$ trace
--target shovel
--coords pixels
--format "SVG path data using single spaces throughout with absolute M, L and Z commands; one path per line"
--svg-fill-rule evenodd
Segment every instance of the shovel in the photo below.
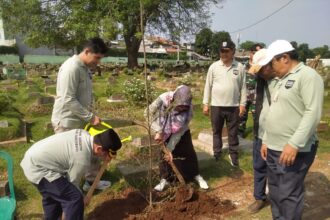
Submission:
M 89 206 L 87 205 L 89 204 L 93 194 L 102 176 L 104 172 L 107 167 L 108 163 L 111 161 L 112 157 L 110 157 L 110 160 L 104 161 L 100 169 L 97 174 L 97 176 L 96 176 L 92 185 L 89 190 L 84 199 L 84 202 L 85 206 Z
M 180 186 L 176 192 L 176 201 L 181 203 L 189 201 L 192 197 L 194 193 L 194 189 L 190 186 L 188 184 L 187 186 L 184 179 L 180 172 L 177 168 L 173 161 L 171 161 L 167 163 L 169 163 L 171 167 L 178 179 L 180 183 Z M 166 147 L 164 143 L 162 145 L 161 143 L 162 151 L 163 151 L 165 155 L 168 155 L 170 153 L 168 149 Z
M 84 199 L 84 203 L 86 207 L 88 205 L 97 186 L 107 166 L 111 160 L 111 159 L 115 157 L 116 156 L 110 153 L 109 156 L 110 156 L 110 160 L 106 161 L 104 161 L 101 167 L 96 176 L 92 185 L 89 190 Z M 104 122 L 101 122 L 101 126 L 93 126 L 88 123 L 85 127 L 85 130 L 89 132 L 92 136 L 94 136 L 105 131 L 107 129 L 111 129 L 112 127 L 108 124 Z M 132 136 L 129 136 L 121 140 L 121 143 L 127 142 L 132 140 Z

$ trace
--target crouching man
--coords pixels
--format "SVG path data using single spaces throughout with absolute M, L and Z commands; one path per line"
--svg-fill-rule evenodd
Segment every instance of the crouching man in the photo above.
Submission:
M 29 148 L 21 162 L 21 166 L 27 179 L 34 184 L 42 195 L 42 202 L 44 211 L 45 219 L 59 219 L 63 212 L 66 220 L 75 219 L 83 219 L 84 207 L 83 195 L 79 188 L 80 182 L 85 173 L 90 167 L 91 163 L 91 159 L 93 155 L 104 159 L 105 161 L 110 159 L 109 153 L 114 153 L 121 148 L 121 141 L 115 130 L 109 129 L 93 137 L 87 131 L 80 129 L 75 129 L 69 131 L 53 135 L 36 143 Z

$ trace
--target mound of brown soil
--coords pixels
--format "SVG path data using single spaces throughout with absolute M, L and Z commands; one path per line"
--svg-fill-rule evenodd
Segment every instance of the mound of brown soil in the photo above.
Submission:
M 235 206 L 228 200 L 221 201 L 217 198 L 211 197 L 205 192 L 195 192 L 191 200 L 186 202 L 182 202 L 182 200 L 178 199 L 158 204 L 155 208 L 143 214 L 136 216 L 133 218 L 138 220 L 142 219 L 155 220 L 166 220 L 175 219 L 179 220 L 190 219 L 222 219 L 226 214 L 235 209 Z
M 146 219 L 150 220 L 195 219 L 199 219 L 203 218 L 208 219 L 221 219 L 228 213 L 236 208 L 229 200 L 222 201 L 217 198 L 211 197 L 205 192 L 195 191 L 192 198 L 188 201 L 184 202 L 179 198 L 172 199 L 171 201 L 161 202 L 157 203 L 153 208 L 150 208 L 140 192 L 130 190 L 123 193 L 127 196 L 120 199 L 113 199 L 105 202 L 96 208 L 88 217 L 89 220 L 95 219 L 99 220 L 106 219 L 119 219 L 142 220 Z M 176 197 L 178 197 L 178 193 L 176 193 Z
M 139 192 L 131 188 L 129 188 L 122 192 L 120 196 L 114 198 L 110 198 L 109 200 L 104 202 L 93 210 L 87 217 L 88 220 L 106 220 L 110 219 L 114 220 L 125 219 L 130 219 L 130 216 L 142 213 L 148 205 L 146 201 Z

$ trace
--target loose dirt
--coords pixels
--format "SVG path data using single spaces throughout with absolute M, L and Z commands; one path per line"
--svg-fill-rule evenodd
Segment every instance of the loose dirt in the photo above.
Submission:
M 123 194 L 123 198 L 110 200 L 103 203 L 90 213 L 87 218 L 88 220 L 117 219 L 142 220 L 148 219 L 149 220 L 184 219 L 222 219 L 228 213 L 236 208 L 229 200 L 222 200 L 218 198 L 210 196 L 207 192 L 195 190 L 192 198 L 188 201 L 183 201 L 184 199 L 185 192 L 179 191 L 183 189 L 179 187 L 174 194 L 172 189 L 165 193 L 154 193 L 153 197 L 155 201 L 152 209 L 148 204 L 141 194 L 130 187 Z
M 161 193 L 154 193 L 153 196 L 154 205 L 150 207 L 143 195 L 146 195 L 134 189 L 129 188 L 117 195 L 103 195 L 102 199 L 98 199 L 97 203 L 101 203 L 86 217 L 90 220 L 115 219 L 142 220 L 146 219 L 154 220 L 191 219 L 195 220 L 203 219 L 207 220 L 212 219 L 271 219 L 271 212 L 269 206 L 257 214 L 253 215 L 249 214 L 246 209 L 253 200 L 253 176 L 250 174 L 233 171 L 232 176 L 224 178 L 213 184 L 211 188 L 207 191 L 201 191 L 196 187 L 192 199 L 184 203 L 177 193 L 177 188 L 173 188 Z M 330 219 L 330 154 L 322 154 L 322 156 L 316 158 L 305 180 L 305 206 L 303 219 Z

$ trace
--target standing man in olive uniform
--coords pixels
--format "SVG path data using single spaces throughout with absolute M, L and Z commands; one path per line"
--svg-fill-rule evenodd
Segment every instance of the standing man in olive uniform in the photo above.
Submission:
M 240 117 L 240 120 L 238 134 L 243 138 L 245 135 L 246 125 L 248 118 L 249 111 L 251 111 L 253 118 L 255 118 L 255 114 L 256 90 L 256 82 L 255 75 L 249 73 L 249 70 L 246 75 L 246 79 L 247 99 L 245 109 L 246 109 L 245 113 Z M 257 43 L 258 44 L 255 44 L 251 47 L 250 52 L 249 62 L 246 66 L 248 71 L 252 64 L 253 55 L 258 51 L 264 47 L 262 45 Z
M 268 47 L 266 59 L 260 64 L 263 65 L 271 62 L 272 67 L 278 78 L 272 97 L 272 103 L 269 109 L 265 123 L 265 132 L 262 139 L 263 143 L 261 150 L 262 157 L 267 161 L 267 173 L 270 199 L 273 219 L 297 220 L 301 219 L 304 206 L 304 180 L 307 173 L 314 160 L 318 145 L 318 139 L 316 135 L 316 129 L 321 117 L 323 103 L 324 87 L 324 83 L 321 76 L 313 69 L 298 61 L 298 53 L 287 40 L 277 40 Z
M 230 39 L 221 43 L 220 48 L 220 60 L 211 65 L 208 71 L 204 90 L 203 105 L 203 111 L 204 115 L 209 115 L 209 103 L 211 108 L 211 119 L 213 134 L 213 150 L 215 159 L 218 160 L 222 153 L 222 131 L 225 121 L 228 132 L 229 156 L 231 165 L 235 167 L 239 166 L 238 153 L 238 146 L 239 144 L 238 135 L 239 117 L 245 112 L 246 98 L 245 67 L 234 59 L 235 45 Z

